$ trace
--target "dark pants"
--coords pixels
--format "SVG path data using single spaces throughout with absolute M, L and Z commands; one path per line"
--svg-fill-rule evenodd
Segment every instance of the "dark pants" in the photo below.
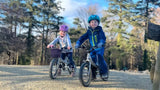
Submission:
M 70 68 L 74 68 L 75 64 L 72 58 L 72 52 L 67 52 L 69 53 L 63 53 L 61 54 L 61 58 L 64 60 L 66 56 L 68 57 L 69 61 L 69 66 Z
M 100 48 L 90 53 L 91 56 L 94 63 L 98 63 L 98 64 L 100 71 L 100 75 L 108 73 L 108 69 L 106 61 L 105 61 L 103 56 L 104 52 L 104 48 Z M 92 71 L 93 77 L 95 73 L 96 74 L 95 70 L 96 72 L 96 68 L 92 67 Z M 97 57 L 97 56 L 98 56 L 99 57 Z M 97 59 L 98 58 L 98 61 Z

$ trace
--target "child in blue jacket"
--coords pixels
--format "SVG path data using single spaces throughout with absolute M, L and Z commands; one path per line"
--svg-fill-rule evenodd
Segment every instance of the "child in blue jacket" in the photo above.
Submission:
M 107 64 L 104 59 L 103 55 L 104 53 L 104 49 L 105 49 L 104 47 L 106 39 L 106 38 L 101 26 L 99 26 L 100 20 L 99 16 L 95 15 L 91 15 L 88 19 L 89 26 L 87 32 L 79 38 L 79 39 L 76 43 L 75 48 L 81 47 L 80 46 L 85 40 L 89 39 L 89 40 L 91 47 L 93 47 L 97 46 L 99 48 L 95 49 L 95 51 L 98 56 L 98 62 L 100 70 L 100 74 L 103 79 L 107 79 L 108 77 L 108 71 Z M 92 79 L 96 79 L 96 67 L 95 69 L 92 65 Z M 92 52 L 90 53 L 92 58 L 95 63 L 96 63 L 97 59 L 96 61 L 96 55 Z

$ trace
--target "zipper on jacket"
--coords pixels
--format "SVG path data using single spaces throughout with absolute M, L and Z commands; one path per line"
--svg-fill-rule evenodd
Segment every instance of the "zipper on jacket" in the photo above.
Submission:
M 97 31 L 99 30 L 94 30 L 94 31 L 90 30 L 92 33 L 92 38 L 93 46 L 95 46 L 94 37 L 94 35 L 93 35 L 95 31 Z M 95 40 L 97 43 L 97 38 L 95 34 Z
M 97 36 L 95 34 L 95 41 L 97 44 Z

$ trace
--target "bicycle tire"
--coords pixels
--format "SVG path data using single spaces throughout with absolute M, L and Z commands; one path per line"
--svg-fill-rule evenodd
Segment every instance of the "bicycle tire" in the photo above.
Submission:
M 90 85 L 91 81 L 92 74 L 91 69 L 90 67 L 89 69 L 89 64 L 90 63 L 86 62 L 82 64 L 80 68 L 79 75 L 79 79 L 81 83 L 84 87 L 88 87 Z M 87 71 L 88 80 L 86 81 L 85 81 L 83 76 L 85 67 L 86 67 Z M 90 68 L 90 72 L 89 70 Z
M 58 68 L 57 67 L 57 61 L 59 60 L 54 59 L 52 60 L 51 60 L 49 68 L 49 76 L 51 79 L 55 79 L 57 75 Z M 56 70 L 53 70 L 54 69 Z

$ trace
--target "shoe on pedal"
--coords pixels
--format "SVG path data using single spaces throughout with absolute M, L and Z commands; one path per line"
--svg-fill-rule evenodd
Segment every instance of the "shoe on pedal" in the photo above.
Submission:
M 98 78 L 94 77 L 91 77 L 93 78 L 90 80 L 94 81 Z
M 61 69 L 59 68 L 57 72 L 58 75 L 61 75 Z
M 92 74 L 92 79 L 91 80 L 93 81 L 97 79 L 96 76 L 96 74 Z

